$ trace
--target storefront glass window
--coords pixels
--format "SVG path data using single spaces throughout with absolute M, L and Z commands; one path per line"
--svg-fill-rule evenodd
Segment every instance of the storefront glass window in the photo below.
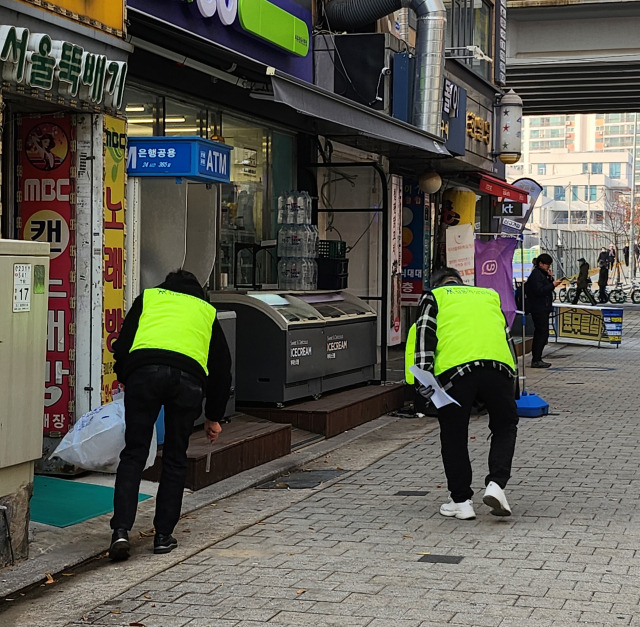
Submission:
M 124 99 L 126 104 L 125 111 L 128 121 L 128 136 L 146 136 L 161 135 L 163 111 L 163 99 L 155 94 L 139 89 L 131 87 L 126 87 Z
M 268 261 L 270 252 L 275 259 L 275 249 L 256 252 L 255 247 L 265 240 L 274 239 L 275 235 L 272 223 L 272 211 L 267 199 L 270 192 L 267 185 L 270 147 L 270 135 L 267 129 L 237 118 L 222 114 L 222 133 L 227 144 L 232 146 L 230 183 L 221 186 L 222 211 L 220 245 L 220 261 L 221 283 L 223 287 L 250 286 L 255 282 L 261 284 L 275 282 L 275 277 L 271 276 L 272 264 Z
M 492 33 L 493 33 L 491 16 L 492 12 L 491 6 L 485 1 L 480 2 L 474 1 L 474 26 L 473 45 L 479 46 L 480 48 L 487 56 L 492 57 Z M 485 78 L 490 79 L 491 75 L 492 65 L 489 61 L 473 59 L 472 66 L 474 70 Z
M 165 135 L 170 136 L 205 136 L 207 128 L 207 116 L 206 111 L 197 106 L 194 106 L 168 98 L 165 98 L 165 116 L 164 120 L 165 128 Z

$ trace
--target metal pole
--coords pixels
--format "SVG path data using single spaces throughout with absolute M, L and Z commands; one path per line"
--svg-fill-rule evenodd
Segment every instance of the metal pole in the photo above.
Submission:
M 635 220 L 635 206 L 636 184 L 636 171 L 637 149 L 637 112 L 634 112 L 634 119 L 633 145 L 632 154 L 632 171 L 631 192 L 630 215 L 630 234 L 629 249 L 630 271 L 631 281 L 635 280 L 636 270 L 635 245 L 635 228 L 634 224 Z

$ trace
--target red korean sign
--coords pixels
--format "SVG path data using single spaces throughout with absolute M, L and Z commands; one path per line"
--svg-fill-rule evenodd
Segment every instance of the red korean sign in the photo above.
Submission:
M 73 422 L 75 339 L 74 335 L 75 309 L 75 181 L 70 174 L 76 169 L 73 131 L 70 116 L 49 116 L 36 118 L 25 117 L 20 120 L 19 149 L 20 175 L 18 179 L 20 194 L 18 198 L 22 240 L 49 242 L 51 251 L 44 406 L 44 435 L 65 434 Z

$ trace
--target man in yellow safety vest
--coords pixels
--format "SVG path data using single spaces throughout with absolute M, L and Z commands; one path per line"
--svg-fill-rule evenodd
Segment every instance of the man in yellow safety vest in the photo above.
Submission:
M 467 444 L 470 413 L 475 400 L 483 402 L 488 410 L 491 439 L 489 458 L 489 473 L 485 479 L 484 503 L 490 506 L 494 515 L 507 516 L 512 514 L 503 490 L 510 477 L 517 433 L 516 381 L 517 377 L 515 353 L 506 322 L 500 306 L 500 297 L 494 290 L 464 285 L 458 272 L 450 267 L 432 273 L 432 288 L 421 299 L 417 324 L 415 357 L 417 367 L 432 372 L 450 396 L 460 404 L 447 404 L 438 410 L 442 458 L 451 498 L 439 508 L 442 515 L 462 519 L 473 519 L 476 515 L 473 508 L 472 471 Z
M 140 481 L 159 411 L 164 405 L 165 437 L 162 459 L 162 470 L 156 499 L 154 553 L 168 553 L 178 546 L 172 534 L 180 515 L 187 468 L 187 449 L 195 421 L 201 414 L 205 396 L 205 434 L 214 443 L 219 435 L 231 384 L 231 358 L 227 343 L 214 307 L 205 300 L 205 294 L 195 275 L 182 269 L 169 274 L 161 285 L 144 291 L 133 303 L 125 318 L 118 339 L 114 345 L 115 370 L 119 381 L 125 385 L 125 447 L 121 453 L 115 483 L 114 512 L 110 525 L 113 532 L 108 556 L 115 561 L 128 559 L 130 551 L 128 533 L 132 528 L 136 514 Z

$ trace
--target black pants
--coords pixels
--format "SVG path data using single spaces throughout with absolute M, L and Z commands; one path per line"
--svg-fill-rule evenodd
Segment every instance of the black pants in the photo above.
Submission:
M 449 489 L 453 502 L 462 502 L 471 498 L 474 494 L 471 488 L 472 472 L 468 449 L 468 434 L 469 418 L 473 401 L 477 399 L 484 402 L 489 414 L 489 428 L 491 432 L 491 441 L 488 462 L 489 472 L 485 479 L 485 485 L 493 481 L 504 489 L 511 475 L 511 470 L 517 434 L 518 415 L 515 400 L 515 381 L 506 374 L 491 368 L 476 367 L 470 373 L 455 379 L 455 383 L 447 393 L 460 403 L 460 407 L 454 404 L 446 405 L 438 410 L 442 458 Z
M 534 327 L 534 334 L 532 344 L 532 362 L 541 361 L 544 347 L 547 344 L 549 335 L 549 313 L 545 312 L 537 312 L 531 314 L 532 320 Z
M 156 500 L 154 524 L 157 533 L 166 534 L 172 533 L 180 516 L 187 466 L 187 450 L 194 423 L 202 412 L 203 388 L 197 378 L 178 369 L 162 365 L 142 367 L 129 374 L 125 391 L 125 447 L 121 453 L 116 478 L 114 500 L 114 513 L 110 523 L 112 529 L 131 529 L 135 520 L 141 476 L 148 456 L 154 425 L 162 405 L 164 405 L 165 437 L 162 455 L 162 470 Z
M 573 305 L 578 304 L 580 295 L 584 292 L 591 304 L 595 306 L 597 304 L 593 296 L 588 288 L 579 287 L 576 289 L 576 293 L 572 302 Z
M 607 303 L 608 299 L 608 296 L 606 290 L 606 284 L 604 285 L 600 285 L 599 288 L 599 298 L 601 303 Z

